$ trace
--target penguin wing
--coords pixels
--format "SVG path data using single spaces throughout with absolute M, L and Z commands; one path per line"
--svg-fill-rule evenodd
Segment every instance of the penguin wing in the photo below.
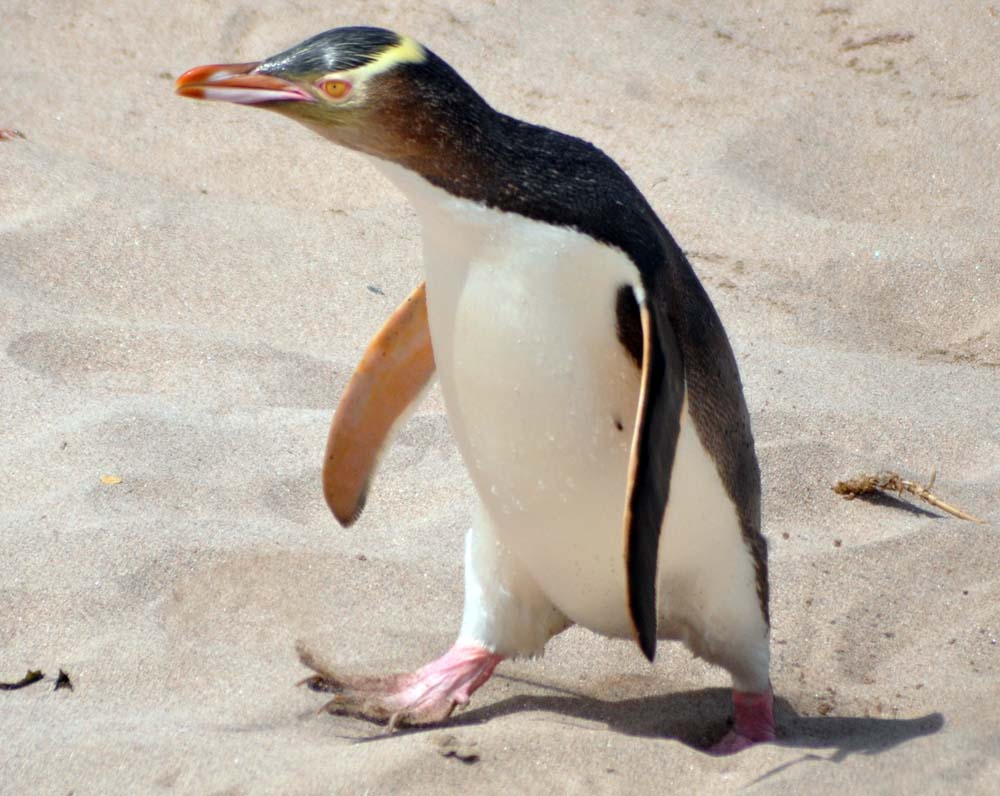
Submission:
M 640 391 L 629 465 L 624 518 L 628 604 L 634 631 L 641 649 L 650 661 L 654 660 L 656 645 L 657 615 L 657 568 L 660 532 L 668 501 L 685 387 L 683 362 L 675 331 L 668 312 L 668 297 L 659 295 L 654 284 L 634 289 L 641 329 L 642 347 Z
M 370 342 L 347 386 L 334 415 L 329 432 L 322 475 L 324 496 L 334 516 L 346 528 L 357 519 L 364 507 L 367 490 L 381 450 L 398 418 L 420 395 L 433 375 L 435 368 L 427 317 L 425 284 L 421 283 L 398 307 Z

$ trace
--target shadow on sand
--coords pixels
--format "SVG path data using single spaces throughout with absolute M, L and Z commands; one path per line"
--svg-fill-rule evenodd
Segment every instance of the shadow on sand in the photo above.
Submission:
M 400 733 L 414 733 L 444 728 L 474 726 L 508 715 L 535 712 L 549 714 L 548 720 L 571 723 L 575 720 L 600 723 L 615 732 L 633 736 L 674 739 L 703 752 L 726 733 L 731 709 L 731 693 L 728 689 L 716 688 L 612 701 L 603 700 L 516 677 L 507 677 L 497 674 L 498 678 L 527 683 L 556 693 L 552 695 L 520 695 L 456 714 L 444 723 L 430 727 L 403 728 Z M 937 712 L 911 719 L 799 715 L 788 701 L 778 696 L 774 702 L 779 745 L 804 750 L 834 749 L 833 756 L 806 754 L 804 758 L 839 762 L 854 754 L 874 755 L 916 738 L 936 733 L 944 726 L 944 716 Z M 761 777 L 765 779 L 802 760 L 787 762 Z M 364 740 L 370 741 L 387 736 L 376 736 Z
M 944 519 L 943 515 L 927 509 L 919 505 L 914 504 L 894 495 L 882 492 L 858 495 L 854 500 L 860 500 L 873 506 L 900 510 L 918 516 L 934 519 Z

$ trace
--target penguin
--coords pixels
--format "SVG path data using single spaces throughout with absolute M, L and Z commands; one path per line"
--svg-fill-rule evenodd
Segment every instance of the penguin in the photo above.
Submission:
M 442 657 L 409 674 L 347 677 L 322 667 L 307 649 L 299 656 L 315 673 L 308 685 L 335 694 L 326 709 L 399 726 L 440 722 L 471 698 L 503 659 L 540 656 L 548 640 L 574 623 L 611 638 L 633 638 L 651 662 L 659 639 L 680 640 L 696 655 L 730 672 L 733 690 L 733 726 L 710 750 L 725 755 L 775 738 L 770 667 L 767 546 L 760 529 L 760 473 L 737 364 L 719 317 L 683 252 L 634 183 L 610 157 L 588 142 L 495 111 L 448 63 L 409 36 L 369 26 L 331 29 L 260 62 L 199 66 L 177 78 L 180 96 L 257 106 L 289 117 L 329 140 L 366 156 L 411 201 L 421 222 L 425 278 L 370 342 L 339 403 L 330 428 L 323 471 L 324 495 L 336 519 L 347 527 L 360 516 L 380 452 L 408 408 L 437 376 L 453 433 L 478 497 L 464 547 L 464 609 L 457 641 Z

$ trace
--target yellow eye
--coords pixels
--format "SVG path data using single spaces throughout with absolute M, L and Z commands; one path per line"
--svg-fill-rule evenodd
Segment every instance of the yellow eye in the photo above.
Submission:
M 350 82 L 338 79 L 323 80 L 320 87 L 328 97 L 339 100 L 345 98 L 351 90 L 352 86 Z

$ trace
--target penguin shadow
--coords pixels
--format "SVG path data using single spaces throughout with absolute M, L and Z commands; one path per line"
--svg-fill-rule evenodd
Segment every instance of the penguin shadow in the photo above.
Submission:
M 875 492 L 857 495 L 853 500 L 862 501 L 870 505 L 877 507 L 904 511 L 917 516 L 934 519 L 944 519 L 941 515 L 897 497 L 883 492 Z
M 704 754 L 729 730 L 732 706 L 730 689 L 715 688 L 619 700 L 603 700 L 521 677 L 497 674 L 497 678 L 522 683 L 554 693 L 513 696 L 483 707 L 467 709 L 439 725 L 400 729 L 404 733 L 415 733 L 451 727 L 472 727 L 513 714 L 540 713 L 539 720 L 579 726 L 581 730 L 603 730 L 589 723 L 603 724 L 610 731 L 631 736 L 677 740 Z M 936 733 L 944 727 L 944 716 L 937 712 L 911 719 L 897 719 L 839 716 L 809 716 L 798 713 L 788 700 L 775 696 L 775 715 L 779 746 L 809 750 L 802 758 L 784 763 L 761 777 L 765 779 L 799 762 L 817 760 L 838 763 L 855 754 L 875 755 L 911 740 Z M 833 755 L 820 755 L 815 752 L 833 748 Z

